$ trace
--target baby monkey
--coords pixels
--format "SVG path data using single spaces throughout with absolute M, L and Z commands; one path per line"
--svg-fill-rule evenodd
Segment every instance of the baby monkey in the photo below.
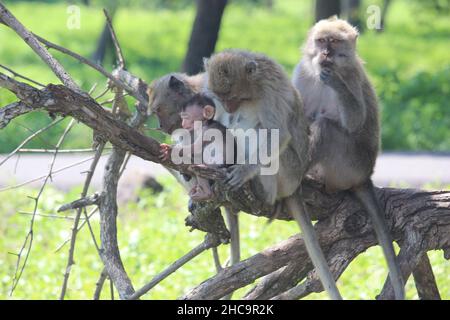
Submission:
M 304 56 L 294 71 L 293 84 L 302 94 L 307 119 L 309 120 L 311 132 L 311 165 L 308 173 L 324 183 L 328 192 L 350 190 L 359 200 L 371 217 L 378 239 L 388 263 L 390 280 L 394 288 L 396 299 L 404 299 L 404 283 L 396 258 L 388 228 L 384 218 L 384 214 L 375 195 L 371 179 L 380 143 L 380 132 L 377 96 L 367 77 L 361 60 L 356 53 L 357 30 L 345 21 L 335 18 L 318 22 L 310 31 L 304 49 Z
M 202 94 L 196 94 L 183 105 L 180 114 L 182 128 L 188 130 L 190 134 L 190 139 L 183 138 L 183 141 L 172 146 L 164 143 L 160 145 L 160 158 L 165 161 L 173 154 L 184 156 L 189 156 L 189 162 L 202 166 L 222 167 L 226 165 L 226 154 L 232 155 L 234 151 L 229 148 L 234 147 L 233 143 L 226 143 L 226 127 L 217 121 L 213 120 L 215 113 L 215 105 L 212 99 Z M 199 176 L 195 176 L 196 182 L 188 194 L 193 201 L 205 201 L 213 198 L 213 192 L 210 185 L 209 180 Z M 203 162 L 200 164 L 195 162 L 199 159 Z

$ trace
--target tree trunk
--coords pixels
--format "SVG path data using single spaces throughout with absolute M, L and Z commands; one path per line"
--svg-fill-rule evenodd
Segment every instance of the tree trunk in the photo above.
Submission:
M 112 52 L 114 48 L 113 43 L 109 29 L 108 24 L 105 22 L 102 32 L 97 42 L 97 46 L 95 51 L 92 56 L 92 60 L 99 65 L 103 65 L 103 64 L 107 51 Z M 119 1 L 115 0 L 110 2 L 107 9 L 109 13 L 112 21 L 116 12 L 118 6 L 118 2 Z
M 203 57 L 209 57 L 214 51 L 218 37 L 222 16 L 228 0 L 197 0 L 197 12 L 189 42 L 188 49 L 182 68 L 183 72 L 190 74 L 196 74 L 202 71 L 203 67 Z
M 340 15 L 341 11 L 340 0 L 316 0 L 315 15 L 316 22 L 323 19 L 326 19 L 334 15 Z
M 361 1 L 359 0 L 344 0 L 342 3 L 342 10 L 345 15 L 346 20 L 352 25 L 358 28 L 358 29 L 361 33 L 363 26 L 361 22 L 359 8 L 360 10 Z

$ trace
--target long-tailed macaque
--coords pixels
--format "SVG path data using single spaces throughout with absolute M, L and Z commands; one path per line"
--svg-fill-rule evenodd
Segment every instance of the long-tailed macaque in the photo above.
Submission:
M 345 21 L 335 18 L 318 22 L 310 31 L 303 50 L 304 54 L 293 75 L 293 83 L 302 95 L 307 119 L 310 123 L 311 135 L 311 165 L 308 173 L 323 182 L 329 192 L 351 189 L 371 217 L 379 241 L 383 249 L 390 271 L 389 277 L 395 291 L 396 299 L 404 299 L 404 285 L 383 212 L 376 198 L 371 178 L 379 148 L 380 134 L 377 97 L 365 73 L 362 62 L 356 52 L 357 30 Z
M 160 145 L 161 151 L 161 159 L 166 160 L 174 153 L 189 158 L 189 162 L 195 161 L 196 155 L 202 163 L 196 165 L 204 165 L 221 168 L 226 166 L 227 156 L 228 152 L 234 153 L 234 143 L 226 143 L 226 127 L 214 119 L 216 106 L 213 100 L 206 96 L 201 94 L 197 94 L 183 104 L 180 114 L 182 121 L 182 128 L 189 131 L 189 141 L 183 141 L 172 146 L 164 143 Z M 204 201 L 213 198 L 213 192 L 208 179 L 196 175 L 194 185 L 189 192 L 191 199 L 195 201 Z M 216 130 L 216 134 L 220 134 L 220 137 L 216 136 L 212 139 L 208 132 L 210 129 Z M 215 154 L 212 154 L 204 151 L 207 147 Z M 197 126 L 197 122 L 202 125 Z M 215 132 L 209 131 L 210 134 Z
M 231 188 L 237 188 L 249 181 L 258 181 L 265 189 L 264 197 L 266 201 L 272 204 L 278 201 L 285 204 L 288 210 L 298 223 L 303 233 L 306 247 L 324 288 L 329 294 L 332 299 L 341 299 L 340 295 L 321 249 L 311 221 L 305 209 L 303 201 L 297 192 L 308 166 L 309 156 L 309 143 L 308 126 L 304 116 L 304 112 L 301 98 L 280 65 L 271 59 L 263 55 L 239 50 L 228 50 L 214 55 L 205 62 L 208 89 L 221 100 L 224 108 L 230 115 L 230 121 L 226 127 L 234 129 L 270 129 L 277 129 L 279 133 L 279 151 L 271 154 L 271 159 L 279 161 L 279 170 L 274 175 L 261 175 L 262 169 L 261 164 L 237 164 L 229 168 L 227 182 Z

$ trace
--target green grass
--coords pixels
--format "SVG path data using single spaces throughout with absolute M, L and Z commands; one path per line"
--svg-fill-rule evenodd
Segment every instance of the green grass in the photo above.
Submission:
M 450 55 L 448 51 L 448 40 L 450 36 L 450 21 L 448 17 L 435 15 L 400 0 L 393 3 L 389 12 L 386 32 L 381 34 L 368 30 L 360 37 L 358 49 L 366 63 L 366 67 L 379 95 L 383 111 L 383 146 L 385 150 L 450 150 L 450 109 L 448 103 L 450 96 Z M 183 10 L 152 9 L 131 7 L 119 9 L 115 18 L 115 25 L 130 71 L 148 81 L 180 68 L 186 50 L 195 10 L 192 5 Z M 217 49 L 237 47 L 263 52 L 277 59 L 290 73 L 300 57 L 299 48 L 313 19 L 311 1 L 278 0 L 273 11 L 259 6 L 239 5 L 237 1 L 226 8 Z M 28 28 L 52 41 L 67 47 L 87 57 L 93 52 L 104 22 L 101 7 L 81 7 L 81 29 L 70 30 L 66 27 L 67 5 L 55 3 L 37 3 L 5 1 L 9 8 Z M 43 83 L 58 82 L 55 77 L 33 51 L 10 30 L 0 26 L 0 63 Z M 18 119 L 0 134 L 0 153 L 12 151 L 29 133 L 21 124 L 34 130 L 51 121 L 47 116 L 34 114 Z M 104 89 L 104 79 L 95 72 L 73 60 L 52 51 L 76 80 L 85 90 L 89 90 L 95 83 L 99 84 L 94 96 Z M 89 129 L 78 129 L 67 143 L 67 147 L 86 147 L 90 145 L 91 134 Z M 0 88 L 0 107 L 15 100 L 14 96 Z M 58 128 L 42 135 L 50 145 L 56 144 Z M 50 146 L 38 139 L 30 143 L 29 148 Z M 112 68 L 112 60 L 110 56 L 105 63 L 108 70 Z
M 181 187 L 170 177 L 165 176 L 160 179 L 165 188 L 164 192 L 154 195 L 147 191 L 141 191 L 140 201 L 121 207 L 118 220 L 118 234 L 122 257 L 127 271 L 137 288 L 150 280 L 153 276 L 202 241 L 203 233 L 198 231 L 190 232 L 184 225 L 184 219 L 188 213 L 186 209 L 187 197 Z M 31 211 L 33 202 L 26 196 L 36 196 L 36 190 L 22 189 L 0 193 L 0 271 L 0 299 L 56 299 L 59 294 L 68 254 L 68 245 L 58 252 L 54 251 L 70 236 L 72 221 L 37 216 L 34 229 L 34 242 L 28 265 L 13 296 L 8 296 L 16 261 L 16 256 L 9 254 L 18 252 L 29 227 L 30 216 L 17 213 L 21 211 Z M 373 247 L 353 261 L 337 283 L 345 299 L 373 299 L 380 289 L 387 273 L 380 247 Z M 91 299 L 102 265 L 86 227 L 79 234 L 75 254 L 75 264 L 72 269 L 67 295 L 67 299 Z M 268 247 L 286 239 L 297 232 L 296 223 L 276 221 L 267 227 L 265 219 L 259 219 L 246 214 L 240 214 L 240 220 L 242 243 L 242 258 L 247 258 Z M 211 252 L 205 252 L 164 281 L 144 297 L 148 299 L 173 299 L 179 297 L 189 289 L 215 274 Z M 60 205 L 76 198 L 81 190 L 77 188 L 66 194 L 50 189 L 46 189 L 39 207 L 38 213 L 57 215 L 56 210 Z M 429 253 L 442 298 L 450 299 L 450 284 L 448 280 L 450 266 L 440 251 Z M 417 299 L 417 294 L 413 284 L 410 280 L 407 285 L 407 299 Z M 228 246 L 221 246 L 219 250 L 223 261 L 227 258 Z M 93 219 L 94 233 L 99 234 L 98 216 Z M 324 293 L 310 295 L 309 299 L 327 298 Z M 235 298 L 241 297 L 250 287 L 238 290 Z M 109 291 L 105 290 L 102 298 L 109 298 Z

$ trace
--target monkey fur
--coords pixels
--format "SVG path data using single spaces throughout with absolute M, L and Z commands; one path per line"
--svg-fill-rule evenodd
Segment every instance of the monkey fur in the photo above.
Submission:
M 328 192 L 351 190 L 371 216 L 376 233 L 387 260 L 390 273 L 390 279 L 395 291 L 396 299 L 404 299 L 404 285 L 391 240 L 383 212 L 375 196 L 371 179 L 380 144 L 380 129 L 377 96 L 364 70 L 363 64 L 356 52 L 357 30 L 345 21 L 334 18 L 319 21 L 310 31 L 303 49 L 303 57 L 294 70 L 293 83 L 302 95 L 305 107 L 305 113 L 310 125 L 311 135 L 311 161 L 308 173 L 316 179 L 323 182 Z

